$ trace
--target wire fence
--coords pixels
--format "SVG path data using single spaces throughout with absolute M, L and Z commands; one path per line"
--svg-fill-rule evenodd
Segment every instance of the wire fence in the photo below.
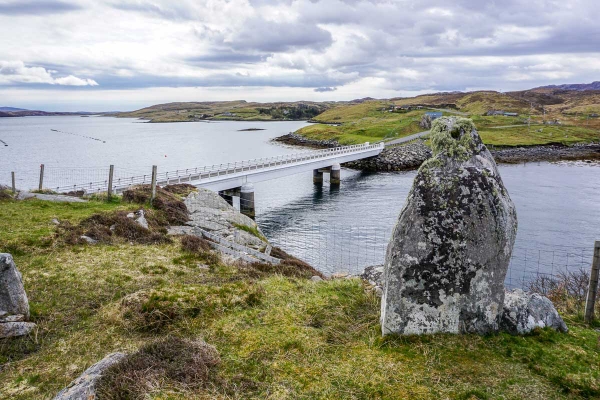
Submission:
M 290 254 L 305 261 L 319 270 L 327 274 L 339 272 L 354 274 L 361 274 L 365 267 L 384 264 L 388 244 L 391 237 L 391 231 L 384 231 L 377 227 L 368 227 L 322 224 L 309 225 L 297 224 L 280 229 L 275 226 L 269 226 L 264 229 L 271 242 Z M 543 248 L 514 246 L 504 285 L 511 289 L 518 288 L 527 289 L 529 285 L 540 277 L 548 279 L 558 279 L 565 274 L 578 272 L 582 270 L 589 272 L 593 256 L 593 242 L 587 247 L 569 247 L 555 246 Z

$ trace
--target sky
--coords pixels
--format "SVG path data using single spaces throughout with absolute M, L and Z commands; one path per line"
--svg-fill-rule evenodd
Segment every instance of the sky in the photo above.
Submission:
M 386 98 L 411 96 L 429 92 L 487 90 L 511 91 L 551 84 L 584 83 L 600 80 L 600 25 L 597 20 L 597 0 L 398 0 L 394 1 L 372 0 L 106 0 L 0 0 L 0 105 L 52 111 L 99 111 L 132 110 L 155 104 L 177 101 L 247 100 L 252 101 L 339 101 L 365 97 Z

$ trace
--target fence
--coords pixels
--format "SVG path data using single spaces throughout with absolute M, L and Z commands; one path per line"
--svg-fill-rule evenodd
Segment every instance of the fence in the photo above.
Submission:
M 250 171 L 269 168 L 276 166 L 313 160 L 320 160 L 347 154 L 366 152 L 383 149 L 383 143 L 371 144 L 370 143 L 318 150 L 303 151 L 297 153 L 218 164 L 160 172 L 156 176 L 157 184 L 162 185 L 200 181 L 204 179 Z M 57 192 L 83 191 L 89 193 L 108 191 L 110 167 L 100 168 L 74 168 L 46 166 L 42 164 L 39 171 L 39 189 L 47 189 Z M 152 179 L 151 166 L 145 169 L 114 168 L 115 174 L 112 179 L 113 185 L 113 190 L 118 191 L 133 185 L 150 184 Z M 32 184 L 36 182 L 33 171 L 24 172 L 24 178 L 21 171 L 15 171 L 19 183 L 26 183 L 26 185 L 16 185 L 20 188 L 31 189 L 36 188 Z M 8 176 L 1 178 L 8 180 Z
M 272 243 L 287 252 L 307 262 L 316 268 L 328 274 L 339 272 L 359 274 L 368 266 L 383 264 L 392 231 L 383 231 L 376 227 L 338 226 L 327 224 L 302 225 L 297 224 L 280 229 L 276 226 L 262 227 L 265 233 Z M 545 247 L 528 247 L 518 244 L 514 247 L 504 285 L 511 289 L 516 288 L 527 289 L 529 285 L 540 277 L 551 279 L 559 279 L 562 274 L 579 272 L 583 270 L 589 273 L 594 251 L 592 244 L 586 247 L 563 247 L 559 246 Z

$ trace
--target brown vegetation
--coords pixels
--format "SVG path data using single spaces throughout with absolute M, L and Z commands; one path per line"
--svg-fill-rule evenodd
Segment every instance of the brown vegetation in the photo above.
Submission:
M 201 388 L 215 378 L 217 367 L 221 361 L 217 350 L 212 346 L 200 340 L 191 340 L 172 337 L 167 337 L 145 345 L 136 352 L 126 357 L 116 364 L 109 368 L 96 385 L 96 390 L 99 398 L 106 399 L 145 399 L 152 390 L 164 385 L 179 386 L 188 389 Z
M 164 188 L 156 187 L 156 198 L 151 202 L 154 208 L 163 212 L 168 222 L 174 225 L 182 225 L 189 220 L 187 208 L 181 199 L 174 194 Z M 123 192 L 123 201 L 141 204 L 145 204 L 150 202 L 152 191 L 150 185 L 139 185 L 127 190 Z M 175 190 L 181 190 L 180 185 L 177 185 L 178 189 Z

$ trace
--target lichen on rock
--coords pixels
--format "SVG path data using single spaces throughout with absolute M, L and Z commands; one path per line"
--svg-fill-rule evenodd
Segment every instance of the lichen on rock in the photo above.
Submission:
M 497 331 L 504 298 L 504 281 L 516 235 L 517 223 L 515 208 L 503 184 L 493 158 L 481 140 L 472 122 L 468 119 L 451 117 L 437 119 L 432 126 L 432 141 L 433 157 L 421 166 L 416 176 L 406 204 L 401 213 L 387 251 L 384 273 L 385 284 L 381 318 L 383 333 L 417 334 L 441 332 L 463 333 L 467 332 L 486 333 Z

